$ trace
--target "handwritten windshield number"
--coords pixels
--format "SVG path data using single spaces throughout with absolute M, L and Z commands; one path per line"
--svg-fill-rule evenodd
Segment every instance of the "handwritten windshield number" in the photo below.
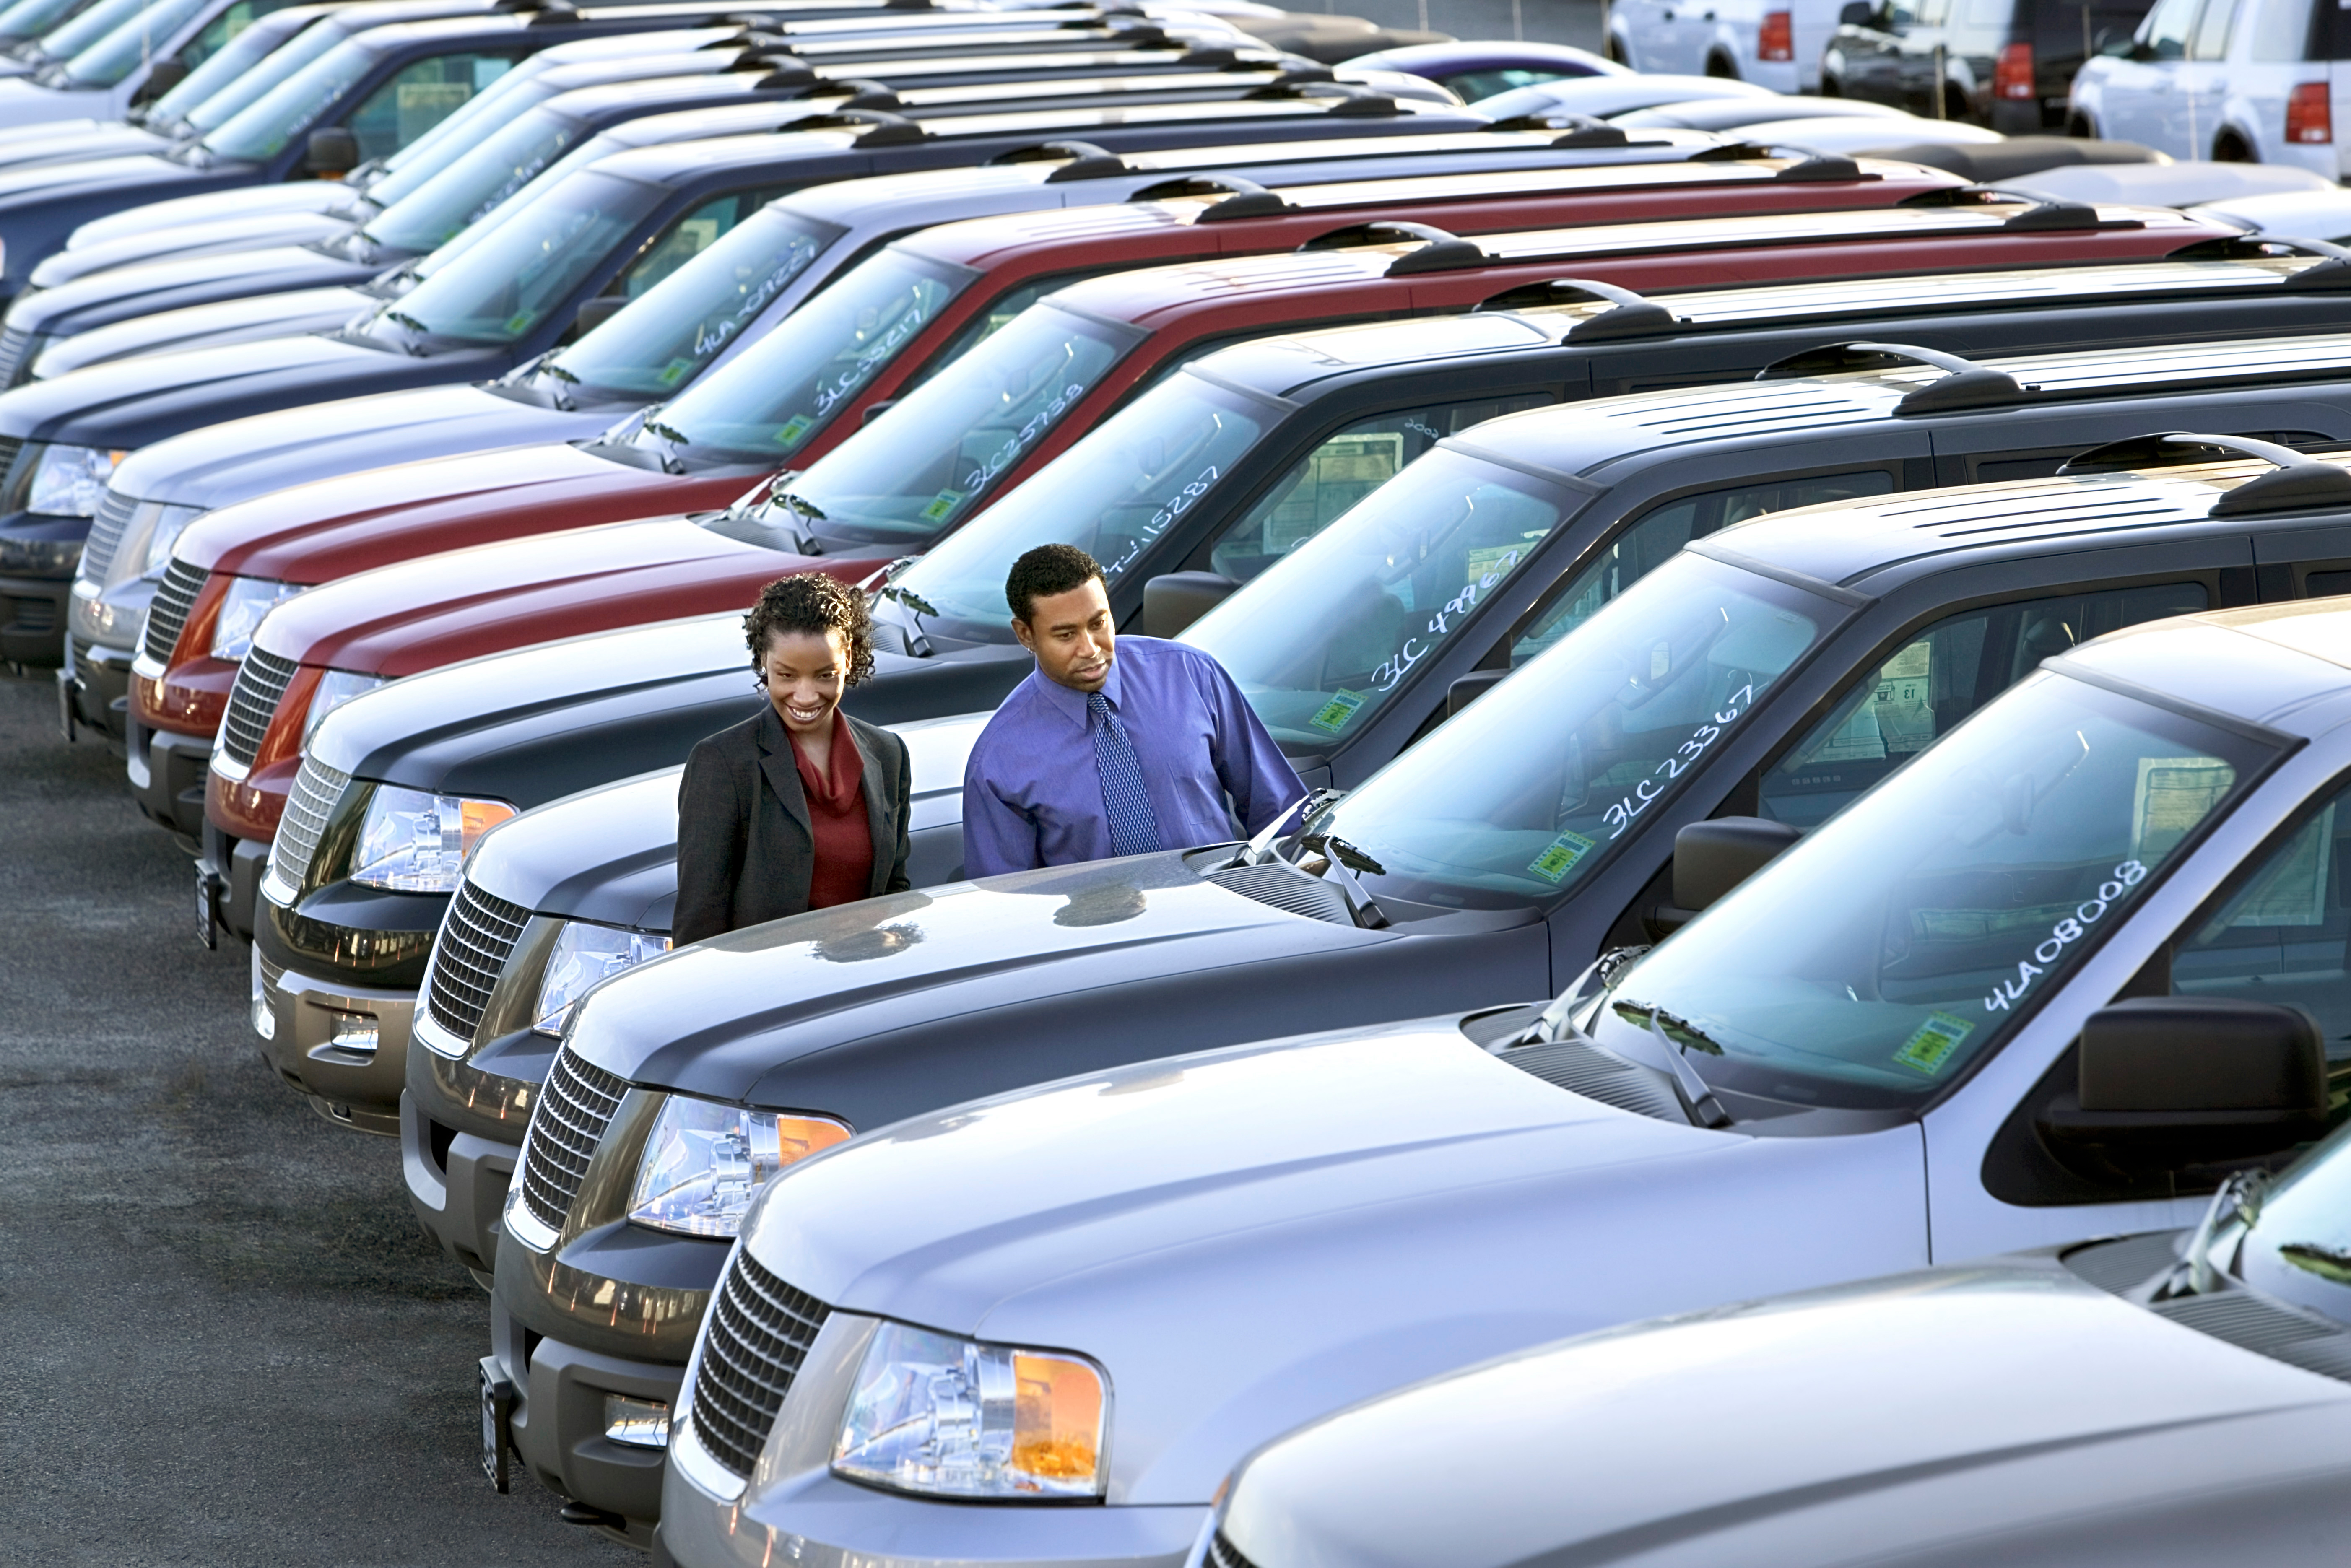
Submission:
M 2019 960 L 2017 979 L 1999 981 L 1983 1000 L 1987 1011 L 2005 1011 L 2022 999 L 2034 979 L 2058 960 L 2066 947 L 2085 936 L 2125 891 L 2137 885 L 2147 873 L 2143 862 L 2134 859 L 2117 864 L 2111 877 L 2101 884 L 2096 897 L 2079 905 L 2072 915 L 2055 921 L 2049 936 L 2034 947 L 2031 960 Z
M 1743 715 L 1751 704 L 1753 690 L 1750 682 L 1730 695 L 1724 709 L 1714 712 L 1712 723 L 1701 723 L 1691 735 L 1628 795 L 1606 808 L 1603 819 L 1611 826 L 1610 841 L 1614 841 L 1647 806 L 1665 794 L 1664 784 L 1678 778 L 1688 766 L 1697 761 L 1727 727 Z

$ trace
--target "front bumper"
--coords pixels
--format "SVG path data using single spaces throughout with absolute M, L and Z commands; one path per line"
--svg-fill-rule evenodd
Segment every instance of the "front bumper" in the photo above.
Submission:
M 0 578 L 0 662 L 52 666 L 60 664 L 71 583 L 70 577 L 57 579 L 8 576 Z
M 556 1042 L 546 1036 L 496 1042 L 468 1061 L 444 1053 L 459 1045 L 435 1025 L 427 1008 L 414 1014 L 400 1109 L 403 1178 L 412 1208 L 429 1235 L 486 1285 L 493 1272 L 503 1210 L 530 1113 L 552 1061 Z
M 148 727 L 133 715 L 126 716 L 124 727 L 126 768 L 131 793 L 140 810 L 151 821 L 177 835 L 190 851 L 195 853 L 204 836 L 204 798 L 212 746 L 210 737 Z
M 684 1364 L 641 1360 L 585 1348 L 535 1332 L 516 1316 L 506 1284 L 509 1276 L 526 1271 L 510 1269 L 493 1286 L 491 1364 L 514 1390 L 509 1436 L 516 1457 L 541 1486 L 556 1495 L 613 1516 L 610 1530 L 641 1546 L 649 1544 L 661 1504 L 665 1450 L 615 1443 L 606 1437 L 605 1398 L 609 1394 L 659 1402 L 674 1409 Z
M 364 989 L 315 979 L 278 967 L 258 945 L 255 961 L 260 977 L 254 1021 L 263 1059 L 330 1122 L 360 1131 L 395 1136 L 400 1131 L 399 1103 L 415 1001 L 413 992 Z
M 706 1490 L 690 1473 L 697 1466 L 674 1462 L 666 1471 L 654 1561 L 688 1568 L 1181 1568 L 1210 1512 L 1209 1505 L 1129 1506 L 1033 1506 L 932 1501 L 880 1491 L 839 1479 L 822 1469 L 778 1478 L 730 1501 Z M 680 1438 L 681 1447 L 695 1442 L 689 1431 Z
M 57 671 L 60 718 L 69 740 L 80 727 L 95 731 L 116 742 L 123 742 L 127 736 L 129 684 L 135 651 L 84 643 L 68 633 L 63 642 L 61 668 Z

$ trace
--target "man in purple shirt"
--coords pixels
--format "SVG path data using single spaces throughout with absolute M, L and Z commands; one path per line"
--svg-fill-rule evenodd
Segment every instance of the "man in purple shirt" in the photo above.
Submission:
M 1001 705 L 974 745 L 965 774 L 963 820 L 966 873 L 971 877 L 1217 842 L 1232 837 L 1235 821 L 1254 835 L 1305 794 L 1303 786 L 1225 670 L 1205 653 L 1171 641 L 1116 635 L 1099 564 L 1075 547 L 1055 543 L 1029 550 L 1016 562 L 1006 585 L 1013 631 L 1036 659 L 1036 669 Z

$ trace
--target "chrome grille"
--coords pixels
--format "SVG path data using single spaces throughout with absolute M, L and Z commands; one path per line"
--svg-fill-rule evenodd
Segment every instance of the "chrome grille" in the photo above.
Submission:
M 585 1176 L 593 1154 L 627 1087 L 622 1080 L 580 1059 L 567 1047 L 559 1051 L 529 1124 L 521 1171 L 525 1201 L 532 1215 L 550 1228 L 559 1230 Z
M 1228 1541 L 1220 1530 L 1212 1534 L 1207 1559 L 1208 1568 L 1256 1568 L 1255 1564 Z
M 15 387 L 26 378 L 26 374 L 34 357 L 30 351 L 37 337 L 17 326 L 12 325 L 0 329 L 0 388 Z
M 428 983 L 428 1009 L 433 1019 L 459 1040 L 473 1041 L 494 988 L 530 914 L 527 908 L 487 894 L 467 877 L 462 883 L 444 920 L 434 949 Z
M 716 1459 L 747 1480 L 790 1385 L 831 1309 L 786 1283 L 740 1249 L 712 1304 L 695 1385 L 692 1416 L 697 1439 Z
M 209 575 L 209 570 L 191 565 L 176 558 L 172 559 L 149 610 L 142 639 L 142 652 L 153 663 L 168 666 L 181 632 Z
M 228 759 L 241 766 L 250 766 L 256 759 L 278 704 L 298 668 L 298 662 L 254 649 L 244 658 L 231 689 L 222 728 L 222 751 Z
M 132 498 L 109 488 L 96 514 L 85 545 L 78 575 L 91 582 L 103 582 L 126 529 L 138 506 Z
M 7 477 L 26 444 L 19 437 L 0 435 L 0 480 Z
M 349 775 L 305 756 L 288 792 L 278 829 L 270 848 L 268 877 L 291 891 L 303 887 L 318 843 L 331 811 L 349 782 Z

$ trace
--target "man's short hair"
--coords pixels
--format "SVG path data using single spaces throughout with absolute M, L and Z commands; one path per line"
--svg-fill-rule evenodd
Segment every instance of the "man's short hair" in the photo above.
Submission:
M 1035 600 L 1066 593 L 1103 576 L 1102 569 L 1089 553 L 1071 545 L 1058 543 L 1035 547 L 1019 557 L 1013 566 L 1006 584 L 1006 599 L 1013 615 L 1025 624 L 1032 622 Z
M 746 620 L 746 635 L 755 673 L 762 671 L 769 640 L 777 632 L 802 632 L 820 637 L 831 631 L 841 631 L 847 659 L 843 685 L 853 686 L 872 673 L 874 664 L 872 623 L 866 595 L 822 573 L 800 573 L 768 582 Z

